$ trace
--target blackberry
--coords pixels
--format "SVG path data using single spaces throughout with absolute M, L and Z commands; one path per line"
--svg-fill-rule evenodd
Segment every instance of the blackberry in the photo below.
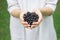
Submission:
M 33 22 L 37 22 L 39 18 L 39 16 L 34 12 L 27 12 L 27 14 L 24 14 L 23 19 L 24 17 L 24 21 L 28 22 L 28 23 L 30 26 L 30 28 Z

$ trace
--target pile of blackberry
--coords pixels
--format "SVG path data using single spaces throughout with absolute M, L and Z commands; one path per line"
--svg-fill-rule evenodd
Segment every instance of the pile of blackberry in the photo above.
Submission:
M 28 22 L 28 23 L 30 26 L 30 28 L 33 22 L 37 22 L 39 18 L 39 16 L 34 12 L 26 12 L 28 13 L 24 14 L 23 19 L 24 17 L 24 21 Z

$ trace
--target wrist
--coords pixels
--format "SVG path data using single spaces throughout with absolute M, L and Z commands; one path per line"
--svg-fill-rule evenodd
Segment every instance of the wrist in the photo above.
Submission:
M 13 10 L 11 15 L 14 17 L 19 18 L 20 16 L 21 11 L 18 9 L 14 9 L 16 10 Z
M 49 7 L 46 7 L 38 9 L 40 10 L 43 16 L 50 16 L 52 13 L 53 12 L 51 8 Z

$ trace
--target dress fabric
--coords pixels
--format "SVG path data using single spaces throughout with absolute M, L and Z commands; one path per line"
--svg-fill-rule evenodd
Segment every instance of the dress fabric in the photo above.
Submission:
M 24 27 L 20 22 L 19 18 L 16 18 L 11 15 L 11 12 L 15 9 L 22 9 L 27 11 L 31 11 L 31 13 L 33 9 L 36 9 L 45 7 L 49 7 L 53 9 L 53 11 L 55 11 L 57 2 L 57 0 L 7 0 L 8 6 L 8 10 L 10 14 L 10 28 L 11 40 L 57 40 L 56 33 L 54 27 L 53 19 L 53 15 L 49 16 L 43 16 L 43 20 L 39 26 L 31 30 L 26 28 L 24 28 Z

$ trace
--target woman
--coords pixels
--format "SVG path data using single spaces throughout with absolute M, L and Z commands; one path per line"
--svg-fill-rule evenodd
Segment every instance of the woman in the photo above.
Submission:
M 8 6 L 8 10 L 10 14 L 10 30 L 11 36 L 11 40 L 57 40 L 56 35 L 55 28 L 54 30 L 53 17 L 53 12 L 55 11 L 57 2 L 59 0 L 7 0 Z M 33 22 L 32 26 L 31 27 L 30 29 L 29 25 L 30 26 L 27 22 L 24 21 L 23 16 L 24 14 L 28 12 L 28 11 L 31 12 L 35 12 L 39 17 L 39 18 L 38 22 Z

